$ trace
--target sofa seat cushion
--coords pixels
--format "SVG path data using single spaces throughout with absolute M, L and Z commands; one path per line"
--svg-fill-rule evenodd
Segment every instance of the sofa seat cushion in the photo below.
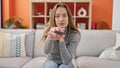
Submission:
M 25 65 L 24 64 L 23 68 L 43 68 L 43 65 L 46 60 L 46 57 L 37 57 L 33 59 Z
M 25 64 L 31 60 L 31 58 L 29 57 L 17 57 L 13 58 L 0 58 L 0 68 L 20 68 Z
M 80 57 L 76 59 L 76 60 L 78 67 L 79 68 L 120 68 L 120 61 L 116 61 L 105 59 L 101 59 L 97 57 Z

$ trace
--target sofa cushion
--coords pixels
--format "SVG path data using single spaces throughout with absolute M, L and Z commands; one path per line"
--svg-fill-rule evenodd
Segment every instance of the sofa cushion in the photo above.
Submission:
M 104 50 L 99 57 L 100 58 L 108 59 L 115 60 L 120 60 L 120 34 L 118 33 L 116 33 L 116 42 L 114 47 L 111 47 Z
M 17 57 L 15 58 L 0 58 L 0 68 L 20 68 L 32 59 L 29 57 Z
M 105 51 L 103 51 L 99 57 L 100 58 L 108 59 L 115 60 L 120 60 L 120 49 L 118 50 L 114 49 L 114 47 L 109 48 L 105 49 Z
M 44 30 L 43 29 L 39 29 L 37 30 L 36 30 L 35 34 L 35 38 L 34 51 L 34 57 L 37 57 L 41 56 L 41 57 L 45 56 L 44 49 L 44 47 L 39 45 L 40 39 L 42 35 Z
M 22 68 L 43 68 L 43 65 L 46 60 L 46 57 L 39 57 L 32 59 L 32 60 L 23 66 Z
M 0 55 L 1 59 L 3 57 L 21 57 L 19 56 L 25 57 L 26 56 L 25 45 L 25 33 L 21 34 L 13 34 L 2 32 L 0 32 Z
M 25 33 L 26 34 L 25 43 L 26 56 L 31 57 L 33 56 L 33 52 L 34 38 L 35 30 L 31 29 L 0 29 L 0 32 L 5 32 L 13 34 L 21 34 Z
M 115 43 L 116 47 L 120 47 L 120 33 L 116 33 L 116 45 Z
M 80 30 L 81 34 L 81 39 L 76 51 L 76 53 L 77 57 L 82 56 L 99 56 L 104 49 L 111 47 L 115 45 L 115 38 L 116 32 L 120 32 L 120 31 L 116 31 L 106 30 Z
M 79 68 L 120 68 L 120 61 L 116 61 L 104 59 L 102 59 L 95 57 L 85 56 L 87 57 L 83 56 L 85 57 L 80 57 L 76 59 L 76 60 L 78 67 Z
M 43 65 L 47 59 L 46 57 L 37 57 L 35 58 L 34 58 L 29 62 L 22 67 L 23 68 L 43 68 Z M 73 59 L 72 62 L 74 66 L 74 68 L 77 68 L 77 65 L 76 60 Z

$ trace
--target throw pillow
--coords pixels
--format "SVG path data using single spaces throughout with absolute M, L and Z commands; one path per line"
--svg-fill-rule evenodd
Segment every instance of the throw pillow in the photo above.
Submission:
M 118 33 L 116 33 L 116 42 L 114 47 L 108 48 L 104 50 L 106 51 L 103 51 L 99 57 L 100 58 L 110 59 L 115 60 L 120 60 L 120 34 Z
M 120 60 L 120 50 L 113 49 L 115 48 L 113 47 L 105 49 L 105 51 L 103 51 L 99 57 L 100 58 L 108 59 L 115 60 Z
M 116 49 L 116 48 L 120 47 L 120 33 L 116 33 L 116 44 L 114 48 Z
M 25 33 L 23 34 L 12 34 L 8 33 L 0 32 L 0 55 L 1 59 L 3 57 L 25 57 L 26 56 L 25 45 Z

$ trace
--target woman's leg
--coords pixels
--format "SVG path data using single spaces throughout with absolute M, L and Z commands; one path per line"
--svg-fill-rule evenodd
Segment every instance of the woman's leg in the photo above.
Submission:
M 60 68 L 74 68 L 73 64 L 71 63 L 67 64 L 69 65 L 62 64 L 58 67 Z
M 43 68 L 58 68 L 58 64 L 50 60 L 48 60 L 43 64 Z

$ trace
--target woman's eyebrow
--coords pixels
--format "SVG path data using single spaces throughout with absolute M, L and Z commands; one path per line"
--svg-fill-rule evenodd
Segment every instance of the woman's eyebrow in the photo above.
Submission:
M 63 13 L 66 15 L 68 13 Z

